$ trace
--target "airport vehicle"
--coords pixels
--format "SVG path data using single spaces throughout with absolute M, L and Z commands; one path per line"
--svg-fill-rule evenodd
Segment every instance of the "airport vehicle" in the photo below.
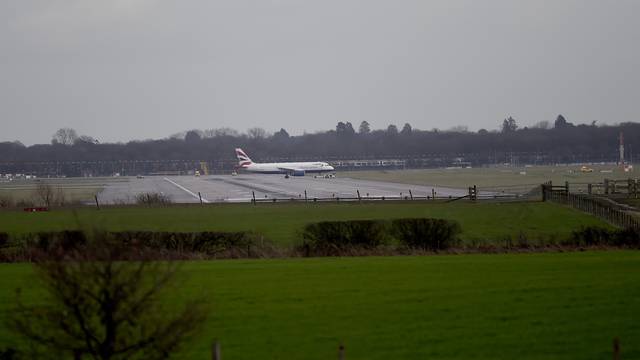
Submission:
M 284 174 L 287 176 L 303 176 L 307 173 L 318 173 L 331 172 L 335 170 L 332 166 L 325 162 L 294 162 L 272 163 L 254 163 L 241 148 L 237 148 L 235 149 L 238 162 L 238 169 L 241 169 L 245 171 L 264 174 Z
M 201 174 L 199 170 L 195 170 L 195 175 L 194 173 L 195 177 L 200 177 Z
M 593 172 L 593 169 L 589 167 L 585 166 L 582 166 L 580 170 L 581 172 L 585 173 L 589 173 Z

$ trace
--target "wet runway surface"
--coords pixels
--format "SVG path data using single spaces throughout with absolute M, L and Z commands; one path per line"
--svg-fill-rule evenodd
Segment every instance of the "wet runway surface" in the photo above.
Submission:
M 225 175 L 199 176 L 151 176 L 140 179 L 136 178 L 127 178 L 128 181 L 121 181 L 107 182 L 99 197 L 103 203 L 134 203 L 136 194 L 151 192 L 158 192 L 169 196 L 174 203 L 198 203 L 201 195 L 203 202 L 237 202 L 250 201 L 255 193 L 256 199 L 287 199 L 296 198 L 303 199 L 306 193 L 308 198 L 346 198 L 357 197 L 357 191 L 363 197 L 388 197 L 409 196 L 410 189 L 414 197 L 422 197 L 431 196 L 433 188 L 438 197 L 451 196 L 455 197 L 465 195 L 466 190 L 437 187 L 413 185 L 343 178 L 329 178 L 309 176 L 285 178 L 281 175 L 266 175 L 242 174 L 237 176 Z

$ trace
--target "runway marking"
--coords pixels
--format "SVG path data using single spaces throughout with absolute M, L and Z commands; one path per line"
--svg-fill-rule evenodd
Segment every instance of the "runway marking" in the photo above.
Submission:
M 186 192 L 194 197 L 199 200 L 200 198 L 197 194 L 193 192 L 181 185 L 165 177 L 164 180 L 172 184 L 182 190 Z M 203 197 L 202 200 L 204 203 L 208 203 L 210 202 Z

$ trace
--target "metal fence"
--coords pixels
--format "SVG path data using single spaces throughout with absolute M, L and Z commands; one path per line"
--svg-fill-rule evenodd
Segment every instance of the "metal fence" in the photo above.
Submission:
M 610 202 L 606 199 L 586 194 L 575 194 L 568 191 L 569 186 L 553 186 L 547 183 L 542 185 L 543 201 L 550 201 L 567 205 L 573 208 L 593 215 L 604 220 L 613 225 L 624 228 L 633 228 L 640 229 L 640 221 L 636 215 L 630 213 L 626 210 L 622 209 L 614 203 Z

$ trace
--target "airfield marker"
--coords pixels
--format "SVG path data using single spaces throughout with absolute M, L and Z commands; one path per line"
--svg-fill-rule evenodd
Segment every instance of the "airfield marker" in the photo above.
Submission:
M 166 177 L 163 179 L 168 182 L 182 190 L 186 192 L 197 199 L 198 197 L 198 195 L 181 185 L 173 181 Z M 201 200 L 205 203 L 209 203 L 209 201 L 205 199 L 203 199 Z

